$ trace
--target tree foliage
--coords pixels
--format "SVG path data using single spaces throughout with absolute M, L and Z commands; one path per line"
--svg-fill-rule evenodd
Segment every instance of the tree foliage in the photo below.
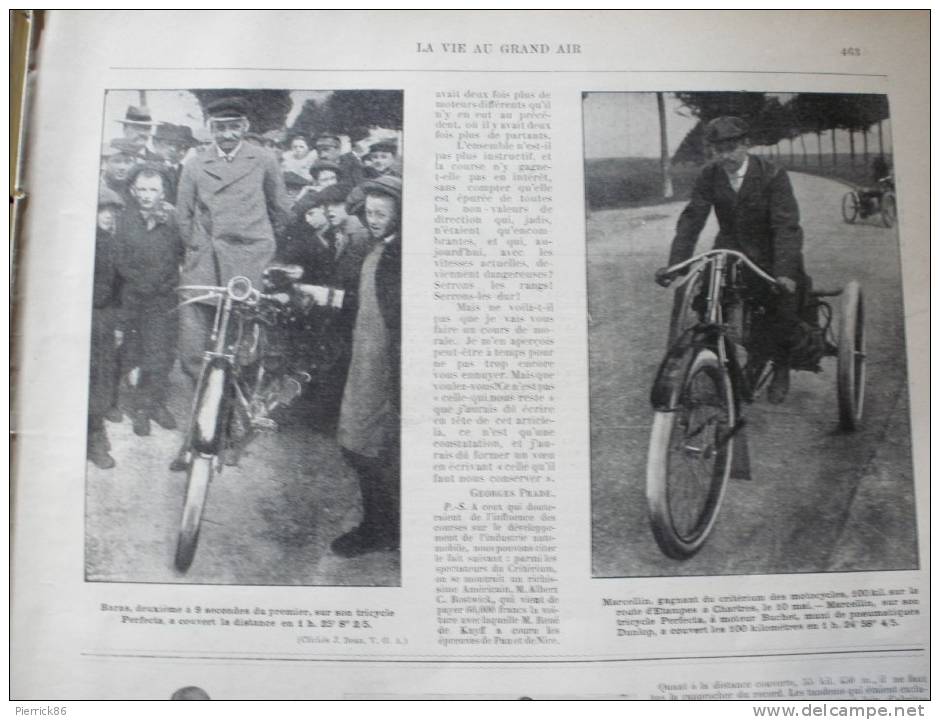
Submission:
M 326 132 L 348 135 L 355 140 L 368 135 L 370 129 L 379 127 L 396 130 L 402 129 L 402 92 L 393 90 L 340 90 L 332 93 L 323 101 L 308 99 L 301 110 L 290 131 L 311 136 Z

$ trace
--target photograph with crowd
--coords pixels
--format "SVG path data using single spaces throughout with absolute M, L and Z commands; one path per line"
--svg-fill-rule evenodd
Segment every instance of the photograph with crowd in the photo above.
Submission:
M 402 92 L 394 90 L 227 90 L 110 90 L 105 95 L 96 228 L 89 381 L 86 504 L 86 576 L 89 580 L 332 585 L 398 585 L 402 166 Z M 200 444 L 200 419 L 211 367 L 223 361 L 254 378 L 251 394 L 230 380 L 222 390 L 236 408 L 220 422 L 219 445 L 210 452 Z M 173 550 L 183 502 L 189 512 L 193 467 L 208 455 L 217 466 L 200 506 L 199 553 L 173 565 Z M 243 310 L 221 312 L 226 291 Z

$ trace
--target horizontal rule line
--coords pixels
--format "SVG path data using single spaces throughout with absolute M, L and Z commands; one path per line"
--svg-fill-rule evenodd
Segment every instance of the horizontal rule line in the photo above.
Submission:
M 85 657 L 196 660 L 223 660 L 289 662 L 377 663 L 432 664 L 576 664 L 638 662 L 680 662 L 692 660 L 724 660 L 765 658 L 804 657 L 828 655 L 870 655 L 880 653 L 924 653 L 925 647 L 913 648 L 848 650 L 766 653 L 729 655 L 689 656 L 671 658 L 653 657 L 629 658 L 582 658 L 576 655 L 569 659 L 530 658 L 513 660 L 468 658 L 456 659 L 447 657 L 424 659 L 397 659 L 372 657 L 362 658 L 326 658 L 286 656 L 260 657 L 232 654 L 206 655 L 186 655 L 122 652 L 81 653 Z
M 341 68 L 327 69 L 321 68 L 261 67 L 191 67 L 149 66 L 110 66 L 109 70 L 128 71 L 247 71 L 272 72 L 327 72 L 360 73 L 380 72 L 387 73 L 505 73 L 510 74 L 521 73 L 542 73 L 553 74 L 557 73 L 610 74 L 731 74 L 776 75 L 833 76 L 887 78 L 887 74 L 871 73 L 819 71 L 727 70 L 637 70 L 591 69 L 580 70 L 570 69 L 544 70 L 537 69 L 521 70 L 456 69 L 372 68 Z

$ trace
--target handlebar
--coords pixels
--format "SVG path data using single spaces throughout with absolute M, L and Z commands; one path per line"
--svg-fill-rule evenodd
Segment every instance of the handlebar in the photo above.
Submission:
M 249 278 L 242 276 L 234 276 L 225 286 L 193 285 L 178 286 L 176 292 L 198 292 L 203 294 L 188 299 L 180 303 L 180 307 L 205 300 L 220 299 L 226 296 L 233 301 L 253 306 L 262 301 L 267 301 L 282 304 L 287 304 L 290 298 L 287 293 L 266 294 L 254 287 Z
M 744 254 L 738 251 L 727 249 L 713 249 L 692 257 L 665 269 L 665 275 L 674 276 L 686 268 L 694 264 L 700 267 L 708 263 L 713 262 L 715 257 L 722 256 L 730 257 L 743 263 L 759 277 L 775 287 L 779 285 L 778 281 L 759 267 Z M 688 282 L 695 273 L 690 271 L 676 286 L 679 287 Z
M 176 292 L 197 292 L 201 294 L 181 302 L 178 307 L 207 300 L 219 300 L 227 297 L 234 302 L 253 307 L 264 301 L 287 306 L 291 301 L 291 294 L 287 292 L 265 293 L 252 286 L 250 279 L 243 276 L 232 277 L 226 286 L 193 285 L 179 286 Z M 299 298 L 299 304 L 303 307 L 317 306 L 338 309 L 342 308 L 345 295 L 344 290 L 324 286 L 295 283 L 290 286 Z

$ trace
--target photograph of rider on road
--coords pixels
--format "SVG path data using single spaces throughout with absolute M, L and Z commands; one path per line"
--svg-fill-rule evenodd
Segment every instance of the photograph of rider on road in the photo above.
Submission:
M 873 172 L 893 165 L 892 125 L 886 96 L 874 94 L 734 91 L 604 91 L 582 93 L 589 395 L 592 577 L 601 578 L 789 574 L 912 569 L 919 565 L 911 443 L 904 305 L 898 223 L 846 215 L 848 200 L 870 185 Z
M 798 206 L 786 171 L 766 159 L 749 153 L 748 126 L 743 119 L 732 116 L 722 116 L 711 120 L 705 127 L 704 138 L 714 159 L 703 168 L 693 187 L 691 199 L 679 218 L 668 261 L 669 267 L 684 261 L 693 255 L 700 234 L 713 208 L 720 227 L 713 247 L 740 251 L 777 279 L 777 288 L 773 289 L 753 277 L 746 290 L 751 299 L 767 309 L 758 335 L 762 347 L 753 347 L 747 364 L 752 375 L 759 375 L 768 359 L 773 361 L 773 373 L 767 394 L 768 401 L 775 404 L 783 403 L 789 391 L 790 352 L 801 339 L 799 312 L 808 282 L 803 263 L 803 237 Z M 655 280 L 666 288 L 674 279 L 662 268 L 655 273 Z

